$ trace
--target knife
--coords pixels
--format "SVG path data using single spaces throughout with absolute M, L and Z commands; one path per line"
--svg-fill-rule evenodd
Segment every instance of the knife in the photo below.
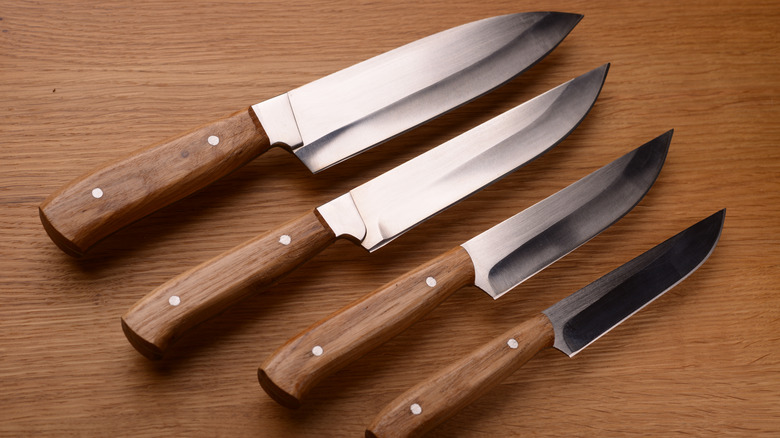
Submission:
M 475 285 L 496 299 L 600 233 L 632 209 L 652 186 L 663 165 L 672 136 L 669 131 L 587 176 L 573 184 L 426 264 L 400 277 L 307 329 L 277 349 L 259 368 L 258 377 L 261 385 L 272 398 L 286 407 L 297 408 L 308 391 L 320 381 L 401 332 L 428 313 L 455 291 L 466 285 Z
M 533 65 L 556 47 L 581 19 L 582 15 L 553 12 L 534 12 L 492 17 L 447 30 L 411 43 L 340 71 L 175 138 L 141 150 L 82 176 L 51 195 L 39 207 L 40 219 L 50 238 L 66 253 L 78 257 L 108 235 L 153 212 L 202 188 L 250 161 L 273 146 L 286 147 L 315 173 L 404 132 L 502 85 Z
M 396 437 L 417 436 L 448 418 L 509 376 L 542 349 L 552 346 L 572 357 L 583 349 L 683 280 L 700 266 L 709 257 L 718 241 L 725 217 L 725 210 L 721 210 L 648 251 L 566 298 L 534 317 L 510 330 L 399 396 L 380 412 L 365 432 L 367 437 Z
M 248 285 L 267 286 L 341 237 L 358 242 L 367 250 L 374 251 L 422 221 L 479 190 L 537 157 L 565 138 L 582 120 L 595 102 L 609 69 L 606 64 L 518 106 L 318 207 L 266 234 L 249 241 L 168 281 L 135 304 L 122 318 L 123 330 L 133 346 L 148 358 L 160 358 L 167 347 L 187 329 L 219 312 L 248 294 Z

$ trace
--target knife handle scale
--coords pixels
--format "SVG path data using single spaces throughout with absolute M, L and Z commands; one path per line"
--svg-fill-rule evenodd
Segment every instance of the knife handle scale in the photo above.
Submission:
M 432 310 L 455 291 L 474 282 L 474 269 L 468 254 L 461 246 L 454 249 L 385 285 L 379 289 L 315 324 L 280 347 L 258 369 L 258 377 L 261 385 L 272 398 L 282 405 L 293 409 L 300 406 L 301 400 L 310 389 L 323 379 L 400 333 Z
M 246 109 L 178 137 L 143 149 L 82 176 L 54 193 L 40 205 L 39 213 L 43 226 L 53 241 L 67 254 L 78 257 L 103 238 L 135 221 L 200 189 L 238 168 L 270 148 L 268 137 L 251 109 Z
M 335 241 L 336 237 L 330 229 L 322 223 L 313 210 L 285 224 L 270 232 L 248 241 L 168 281 L 137 302 L 122 318 L 123 331 L 132 345 L 142 354 L 151 359 L 160 359 L 169 346 L 187 330 L 222 311 L 234 303 L 249 295 L 252 291 L 270 285 Z
M 554 339 L 553 326 L 545 315 L 539 314 L 505 333 L 402 394 L 383 409 L 377 416 L 366 431 L 366 437 L 403 437 L 420 435 L 450 417 L 488 391 L 510 375 L 524 364 L 543 348 L 552 346 Z

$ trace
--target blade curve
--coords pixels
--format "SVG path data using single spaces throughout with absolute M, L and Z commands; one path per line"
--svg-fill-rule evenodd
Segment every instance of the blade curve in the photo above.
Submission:
M 324 169 L 391 138 L 469 101 L 505 83 L 529 68 L 553 50 L 568 34 L 581 19 L 582 15 L 556 12 L 533 12 L 492 17 L 446 30 L 390 51 L 290 91 L 287 95 L 303 143 L 292 150 L 312 172 Z
M 711 254 L 719 239 L 725 218 L 725 209 L 695 224 L 604 276 L 544 311 L 552 323 L 555 331 L 555 347 L 568 355 L 573 356 L 686 278 L 703 264 Z
M 618 159 L 463 244 L 474 262 L 477 286 L 496 299 L 535 274 L 585 243 L 625 215 L 643 198 L 655 181 L 664 163 L 673 132 L 668 131 Z
M 366 234 L 361 244 L 371 252 L 386 244 L 417 224 L 490 184 L 536 158 L 563 140 L 583 119 L 593 105 L 603 85 L 610 64 L 606 64 L 553 89 L 513 109 L 508 111 L 352 190 L 350 194 L 365 225 Z

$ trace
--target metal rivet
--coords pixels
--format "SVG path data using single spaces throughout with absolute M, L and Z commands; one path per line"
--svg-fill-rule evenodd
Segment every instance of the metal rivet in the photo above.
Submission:
M 426 279 L 426 283 L 429 287 L 433 287 L 436 286 L 437 282 L 435 278 L 433 277 L 427 277 Z
M 178 306 L 181 302 L 181 300 L 179 296 L 174 295 L 170 297 L 168 301 L 171 306 Z
M 288 235 L 281 235 L 279 239 L 279 243 L 281 243 L 283 245 L 289 245 L 291 242 L 291 237 Z
M 94 188 L 91 193 L 94 198 L 100 198 L 102 197 L 104 193 L 103 193 L 102 189 L 98 188 Z
M 219 137 L 212 135 L 213 136 L 209 136 L 207 140 L 209 144 L 213 146 L 217 146 L 218 145 L 220 141 Z
M 323 353 L 323 348 L 320 346 L 316 346 L 312 348 L 312 354 L 315 356 L 321 356 Z
M 420 405 L 416 403 L 415 403 L 410 406 L 410 409 L 413 415 L 418 415 L 422 413 L 422 409 Z
M 515 349 L 517 349 L 519 345 L 517 340 L 513 339 L 515 338 L 510 338 L 507 342 L 507 344 L 510 348 Z

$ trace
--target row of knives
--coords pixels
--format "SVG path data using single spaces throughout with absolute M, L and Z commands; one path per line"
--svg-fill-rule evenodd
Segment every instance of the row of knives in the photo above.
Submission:
M 44 228 L 55 243 L 69 255 L 80 256 L 110 234 L 220 178 L 274 146 L 287 148 L 315 173 L 430 120 L 511 80 L 552 51 L 581 20 L 580 14 L 537 12 L 492 17 L 440 32 L 355 65 L 97 169 L 70 183 L 44 201 L 39 210 Z M 579 125 L 596 101 L 610 68 L 606 63 L 508 111 L 296 218 L 168 281 L 139 301 L 122 317 L 122 327 L 130 343 L 144 356 L 157 360 L 191 328 L 277 280 L 342 237 L 373 252 L 416 225 L 514 171 L 553 148 Z M 265 391 L 280 404 L 296 409 L 314 385 L 413 325 L 459 288 L 474 285 L 496 299 L 602 232 L 637 205 L 659 176 L 672 139 L 672 130 L 650 140 L 580 180 L 318 322 L 281 346 L 259 367 L 258 378 Z M 726 213 L 724 209 L 698 222 L 481 347 L 393 400 L 367 429 L 366 436 L 407 436 L 421 434 L 460 410 L 516 370 L 543 348 L 555 347 L 571 357 L 688 276 L 707 259 L 718 241 Z

